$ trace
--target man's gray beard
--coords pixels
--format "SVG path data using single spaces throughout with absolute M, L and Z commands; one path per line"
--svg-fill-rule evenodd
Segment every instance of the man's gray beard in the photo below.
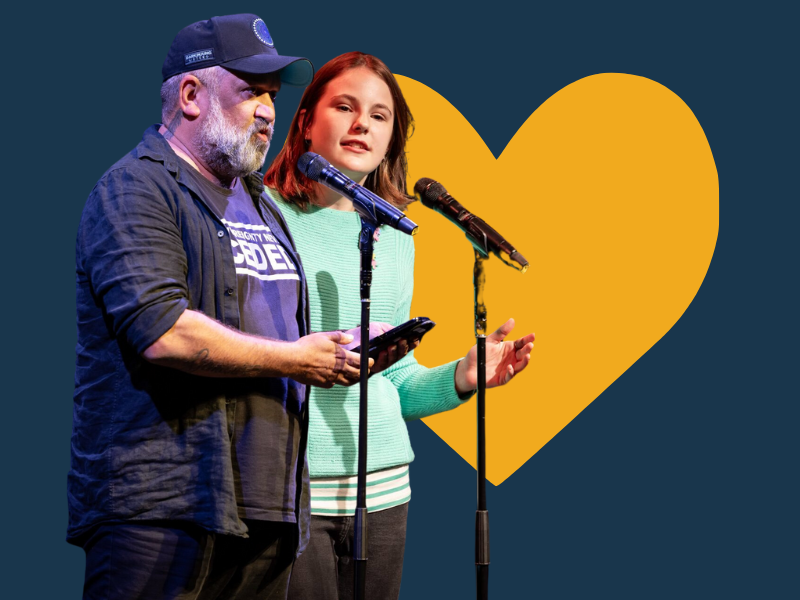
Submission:
M 228 181 L 247 175 L 258 170 L 263 166 L 273 132 L 273 126 L 258 118 L 247 130 L 243 130 L 228 122 L 216 97 L 211 95 L 208 114 L 199 128 L 195 143 L 199 153 L 209 169 L 221 180 Z M 268 140 L 263 141 L 254 135 L 259 131 L 267 134 Z

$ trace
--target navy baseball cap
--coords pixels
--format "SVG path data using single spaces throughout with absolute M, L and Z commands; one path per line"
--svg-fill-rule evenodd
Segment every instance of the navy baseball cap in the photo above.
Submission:
M 233 15 L 213 17 L 208 20 L 196 22 L 182 29 L 175 37 L 162 67 L 163 81 L 178 74 L 217 65 L 232 70 L 254 74 L 264 74 L 280 71 L 281 81 L 289 85 L 304 86 L 311 82 L 314 72 L 313 65 L 307 59 L 299 57 L 280 56 L 275 48 L 272 38 L 263 20 L 256 15 L 250 14 Z

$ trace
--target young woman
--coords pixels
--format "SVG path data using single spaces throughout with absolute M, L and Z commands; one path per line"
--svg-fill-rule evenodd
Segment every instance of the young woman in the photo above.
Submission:
M 396 80 L 383 62 L 370 55 L 351 51 L 323 65 L 305 91 L 285 145 L 264 178 L 269 192 L 282 210 L 297 244 L 309 286 L 312 330 L 321 331 L 355 328 L 360 319 L 358 235 L 361 221 L 350 200 L 306 178 L 296 168 L 298 158 L 307 151 L 317 152 L 343 173 L 401 209 L 413 200 L 407 195 L 405 145 L 413 119 Z M 389 350 L 389 367 L 369 379 L 368 473 L 367 490 L 369 516 L 367 598 L 385 600 L 399 597 L 408 504 L 410 497 L 408 466 L 413 457 L 405 422 L 455 408 L 469 398 L 477 387 L 476 350 L 472 348 L 463 359 L 431 369 L 418 365 L 406 343 Z M 312 388 L 309 409 L 310 428 L 308 453 L 311 479 L 311 543 L 295 564 L 290 585 L 290 599 L 351 599 L 353 592 L 352 523 L 356 500 L 357 446 L 359 391 L 356 387 Z M 408 320 L 413 288 L 414 245 L 411 237 L 382 226 L 376 247 L 371 297 L 371 318 L 395 326 Z M 528 364 L 533 343 L 532 333 L 513 342 L 502 341 L 514 326 L 511 319 L 487 339 L 487 388 L 505 384 Z

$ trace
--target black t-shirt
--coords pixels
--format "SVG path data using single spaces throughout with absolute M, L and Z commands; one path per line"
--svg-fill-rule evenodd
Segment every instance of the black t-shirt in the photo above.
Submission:
M 294 521 L 296 486 L 296 473 L 291 467 L 297 463 L 302 430 L 300 417 L 305 395 L 305 386 L 289 378 L 271 378 L 266 381 L 263 394 L 237 394 L 237 382 L 232 379 L 228 413 L 233 423 L 232 454 L 236 493 L 240 517 L 267 520 Z M 300 337 L 297 316 L 300 289 L 300 277 L 290 255 L 271 231 L 279 227 L 270 213 L 257 207 L 241 179 L 237 179 L 231 190 L 214 185 L 195 171 L 193 175 L 205 191 L 204 201 L 226 227 L 230 235 L 237 277 L 240 328 L 243 332 L 285 341 L 295 341 Z M 276 486 L 274 481 L 284 481 L 284 486 Z

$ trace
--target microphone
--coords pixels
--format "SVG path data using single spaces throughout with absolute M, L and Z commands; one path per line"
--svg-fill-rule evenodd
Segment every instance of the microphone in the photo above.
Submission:
M 426 206 L 440 213 L 465 232 L 466 236 L 475 248 L 486 255 L 490 252 L 496 255 L 500 260 L 524 273 L 528 269 L 529 263 L 520 253 L 495 230 L 478 217 L 471 213 L 453 198 L 440 183 L 428 178 L 422 178 L 417 181 L 414 188 L 416 197 Z
M 354 207 L 361 217 L 377 225 L 385 224 L 405 234 L 415 235 L 419 227 L 401 211 L 386 201 L 350 179 L 334 167 L 323 157 L 312 152 L 307 152 L 298 159 L 297 168 L 309 178 L 326 186 L 353 201 Z

